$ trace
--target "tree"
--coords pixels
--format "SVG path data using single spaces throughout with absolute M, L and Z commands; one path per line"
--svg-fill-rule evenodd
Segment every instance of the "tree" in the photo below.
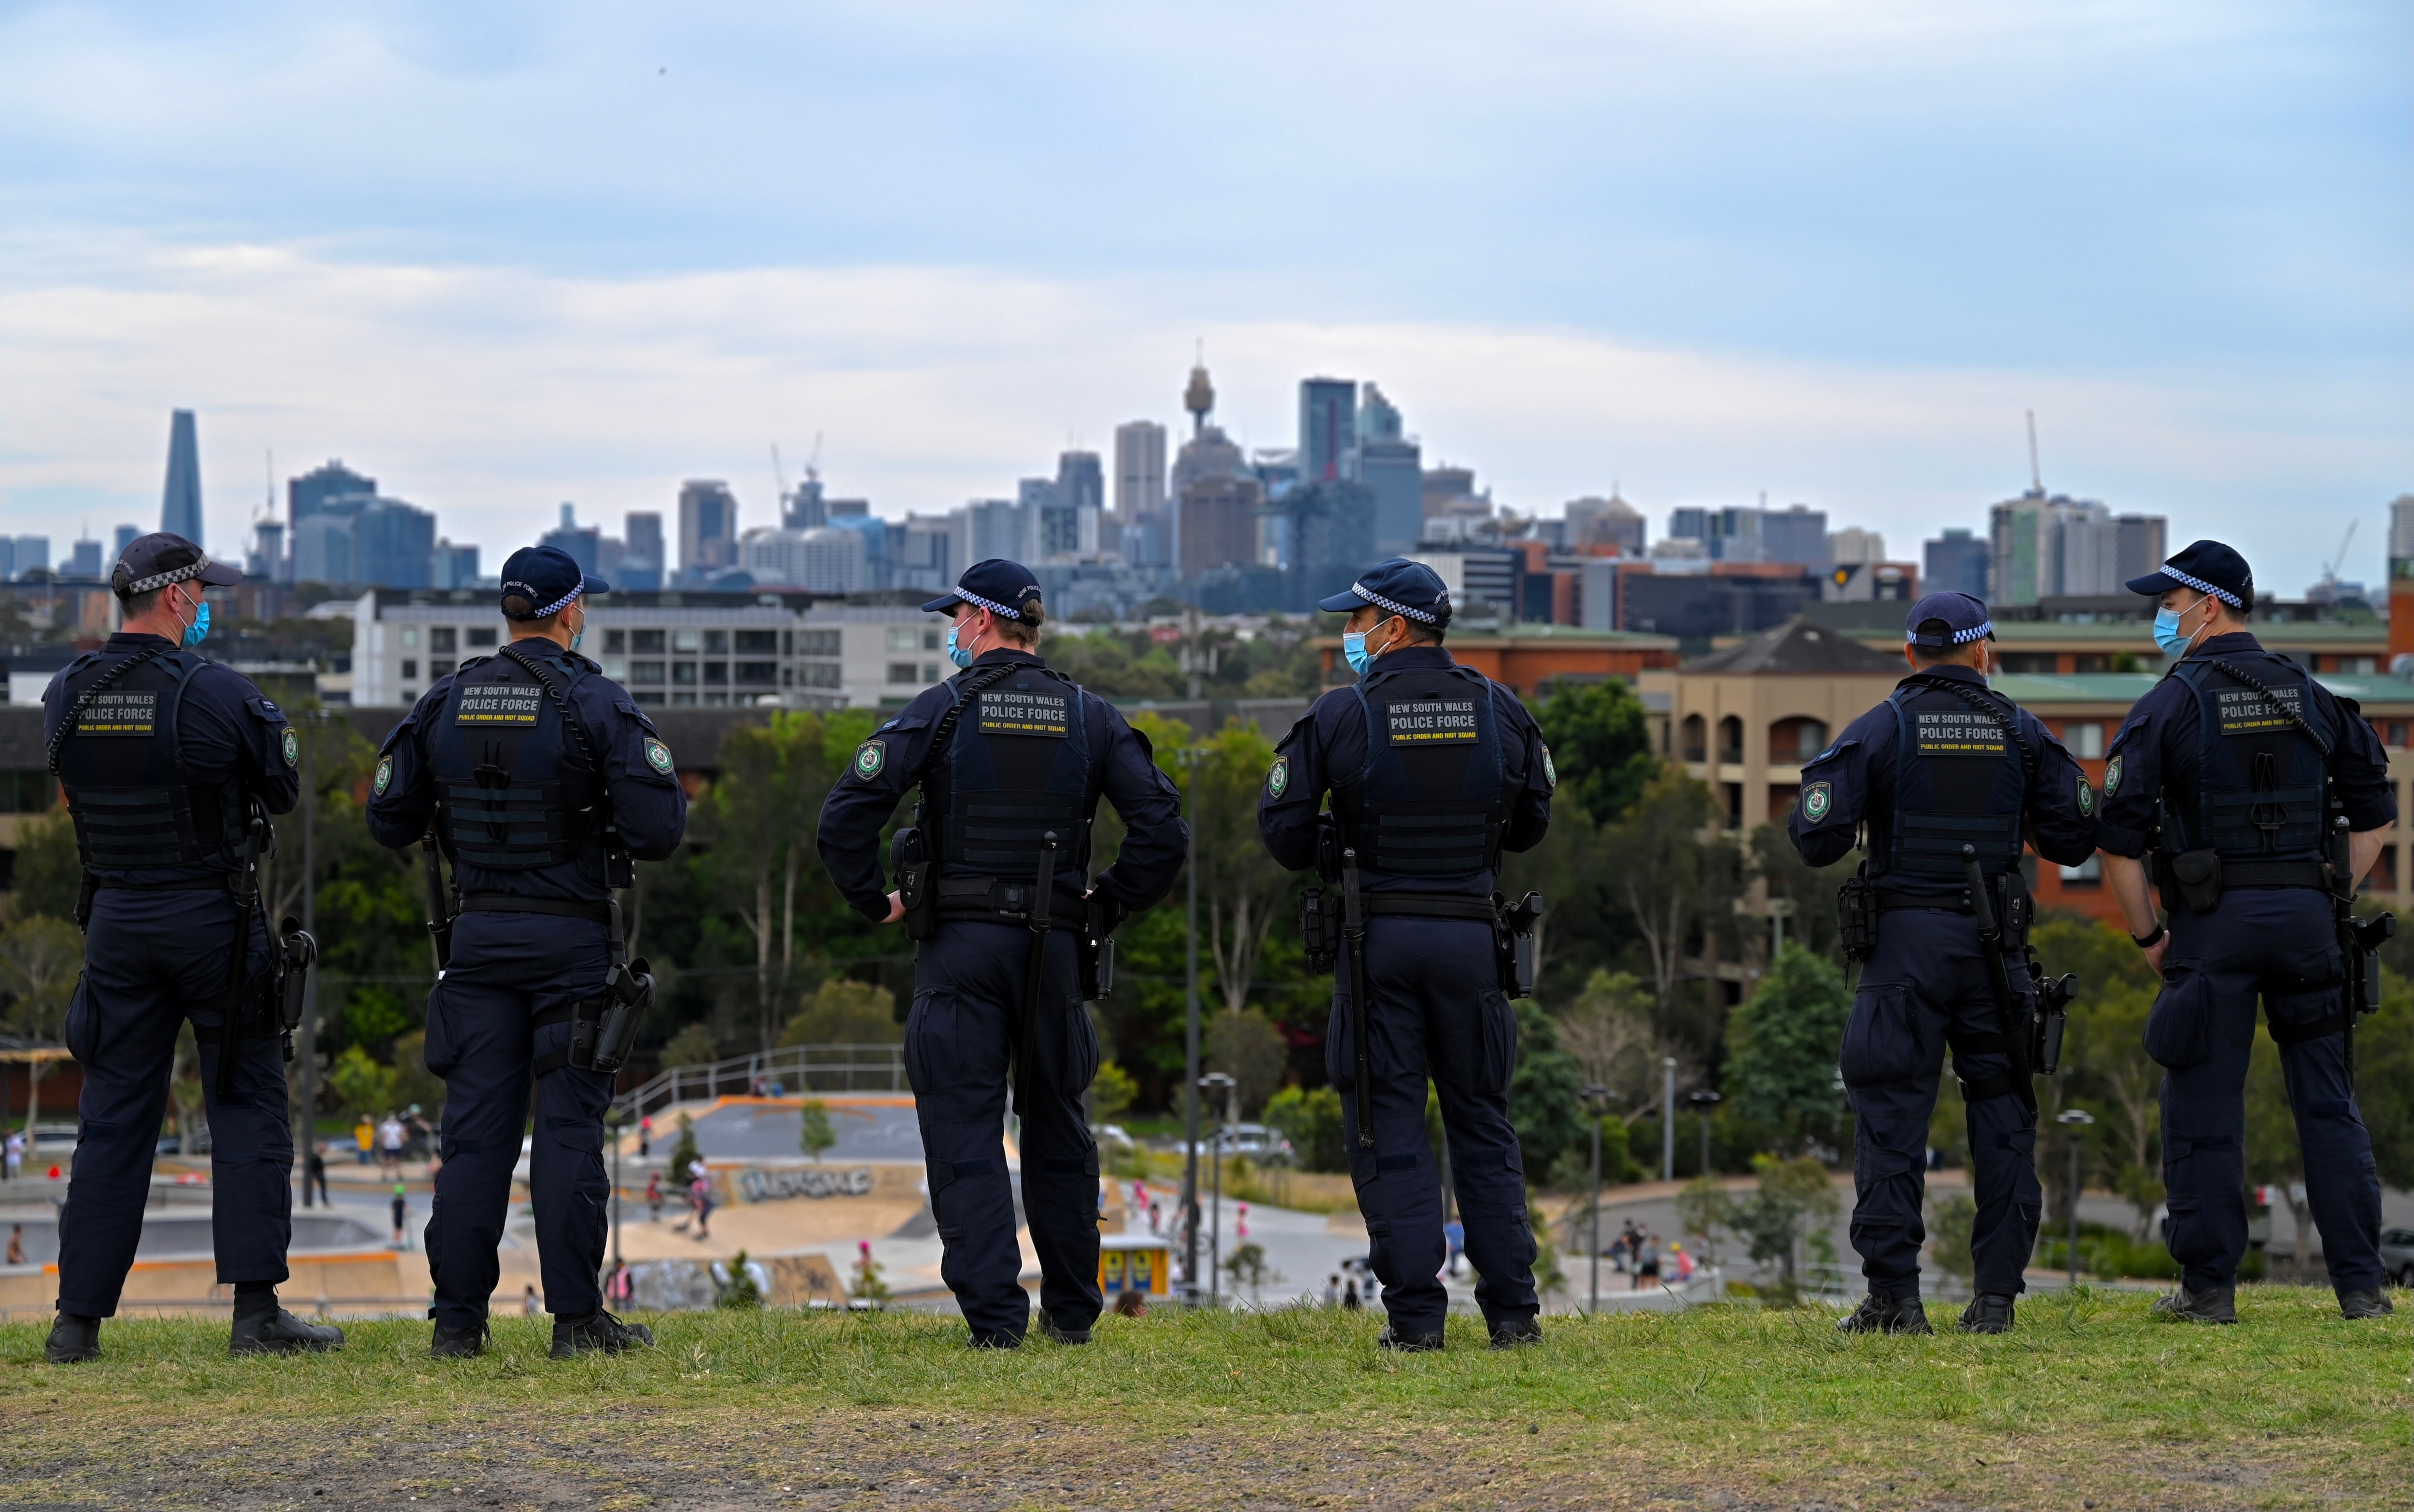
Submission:
M 684 1112 L 678 1116 L 678 1134 L 669 1158 L 669 1171 L 674 1180 L 683 1183 L 693 1179 L 693 1167 L 701 1160 L 700 1149 L 694 1135 L 692 1118 Z
M 1974 1280 L 1975 1261 L 1972 1243 L 1977 1207 L 1970 1195 L 1958 1193 L 1930 1199 L 1929 1219 L 1930 1251 L 1940 1269 L 1968 1284 Z
M 728 1283 L 721 1290 L 716 1301 L 716 1307 L 725 1310 L 756 1310 L 763 1306 L 764 1300 L 760 1287 L 750 1271 L 748 1252 L 741 1248 L 727 1264 Z
M 1790 1302 L 1796 1292 L 1796 1255 L 1808 1223 L 1831 1223 L 1841 1207 L 1829 1173 L 1814 1159 L 1781 1160 L 1763 1154 L 1752 1161 L 1759 1178 L 1755 1191 L 1740 1198 L 1711 1182 L 1696 1182 L 1690 1192 L 1683 1217 L 1706 1233 L 1713 1224 L 1727 1227 L 1746 1242 L 1751 1259 L 1779 1264 L 1781 1277 L 1771 1291 L 1773 1300 Z
M 394 1068 L 378 1063 L 359 1045 L 348 1045 L 336 1058 L 328 1081 L 341 1107 L 362 1117 L 373 1118 L 380 1112 L 393 1111 L 397 1105 L 397 1077 Z
M 804 1002 L 801 1010 L 789 1019 L 778 1041 L 781 1045 L 894 1044 L 902 1040 L 902 1025 L 897 1020 L 895 994 L 876 985 L 842 978 L 826 980 Z
M 1270 858 L 1257 834 L 1257 799 L 1273 762 L 1273 745 L 1253 726 L 1234 720 L 1202 745 L 1203 757 L 1193 769 L 1185 811 L 1196 831 L 1204 953 L 1211 965 L 1214 988 L 1228 1013 L 1241 1013 L 1258 986 L 1258 971 L 1271 928 L 1294 909 L 1298 882 Z
M 1656 1098 L 1660 1060 L 1670 1051 L 1653 1027 L 1649 994 L 1632 973 L 1597 969 L 1586 982 L 1582 994 L 1558 1014 L 1558 1042 L 1576 1060 L 1587 1083 L 1608 1086 L 1619 1106 L 1638 1109 Z
M 79 896 L 82 873 L 71 817 L 62 808 L 22 817 L 17 832 L 16 856 L 6 914 L 11 921 L 38 915 L 63 921 L 72 919 Z
M 1346 1172 L 1348 1168 L 1342 1105 L 1337 1090 L 1328 1086 L 1308 1090 L 1291 1086 L 1276 1093 L 1266 1104 L 1262 1119 L 1290 1140 L 1300 1168 L 1313 1172 Z
M 1130 1106 L 1136 1092 L 1136 1086 L 1129 1075 L 1113 1060 L 1102 1060 L 1087 1093 L 1090 1119 L 1095 1123 L 1110 1123 Z
M 1747 1119 L 1783 1131 L 1788 1144 L 1796 1149 L 1807 1135 L 1833 1143 L 1845 1108 L 1834 1068 L 1853 998 L 1837 969 L 1824 956 L 1790 942 L 1777 956 L 1754 995 L 1736 1010 L 1730 1022 L 1724 1088 L 1737 1113 Z
M 708 846 L 707 865 L 723 902 L 742 922 L 754 944 L 754 1011 L 759 1044 L 769 1049 L 776 1031 L 775 1002 L 794 975 L 799 887 L 828 890 L 826 871 L 809 864 L 816 818 L 836 775 L 827 753 L 828 728 L 819 716 L 781 711 L 763 725 L 736 724 L 723 734 L 720 759 L 723 773 L 691 816 Z
M 2065 1106 L 2085 1105 L 2099 1120 L 2084 1134 L 2092 1156 L 2085 1163 L 2107 1171 L 2113 1186 L 2133 1206 L 2132 1241 L 2146 1242 L 2154 1212 L 2164 1197 L 2158 1145 L 2162 1070 L 2144 1051 L 2144 1026 L 2161 982 L 2126 935 L 2106 925 L 2070 915 L 2041 920 L 2032 931 L 2032 942 L 2049 974 L 2078 973 L 2081 990 L 2069 1008 L 2062 1075 L 2040 1084 L 2043 1124 Z M 2046 1174 L 2058 1197 L 2056 1210 L 2066 1216 L 2070 1200 L 2066 1161 L 2054 1161 Z
M 662 1053 L 662 1064 L 666 1068 L 708 1065 L 719 1060 L 718 1045 L 710 1030 L 701 1023 L 690 1024 L 666 1043 Z
M 803 1103 L 801 1110 L 800 1149 L 819 1164 L 826 1151 L 837 1143 L 837 1135 L 831 1124 L 827 1103 L 818 1099 L 808 1099 Z
M 1753 863 L 1771 901 L 1788 904 L 1784 937 L 1841 965 L 1843 960 L 1837 916 L 1837 894 L 1857 864 L 1851 856 L 1825 867 L 1813 867 L 1803 861 L 1781 825 L 1771 823 L 1755 827 L 1750 838 Z
M 1261 1286 L 1267 1279 L 1281 1280 L 1269 1266 L 1263 1246 L 1254 1241 L 1248 1241 L 1239 1245 L 1225 1261 L 1223 1267 L 1233 1279 L 1235 1285 L 1245 1284 L 1250 1288 L 1253 1301 L 1260 1300 Z
M 1288 1045 L 1280 1031 L 1260 1010 L 1249 1010 L 1214 1014 L 1205 1026 L 1204 1047 L 1208 1067 L 1232 1076 L 1237 1083 L 1236 1101 L 1244 1116 L 1256 1113 L 1280 1082 L 1288 1060 Z M 1221 1110 L 1206 1109 L 1210 1118 Z
M 1521 1043 L 1507 1091 L 1508 1112 L 1518 1137 L 1524 1168 L 1530 1180 L 1549 1178 L 1563 1152 L 1585 1143 L 1587 1133 L 1578 1096 L 1583 1075 L 1577 1060 L 1559 1046 L 1557 1022 L 1529 1000 L 1519 1000 L 1514 1005 Z
M 1630 815 L 1602 832 L 1602 859 L 1616 902 L 1621 905 L 1643 944 L 1652 974 L 1656 1003 L 1663 1015 L 1669 1011 L 1686 944 L 1694 933 L 1715 934 L 1742 887 L 1736 849 L 1707 834 L 1720 818 L 1719 804 L 1707 786 L 1670 767 L 1652 778 Z
M 1651 749 L 1648 714 L 1637 694 L 1621 680 L 1586 684 L 1560 682 L 1536 710 L 1536 719 L 1558 771 L 1560 796 L 1572 798 L 1601 825 L 1619 822 L 1641 798 L 1661 765 Z

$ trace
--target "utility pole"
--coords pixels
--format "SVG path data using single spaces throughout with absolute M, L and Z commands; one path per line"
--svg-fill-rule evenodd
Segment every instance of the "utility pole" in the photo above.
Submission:
M 1714 1090 L 1701 1090 L 1689 1094 L 1688 1101 L 1692 1106 L 1700 1121 L 1701 1146 L 1701 1162 L 1698 1174 L 1704 1177 L 1711 1176 L 1711 1110 L 1723 1100 L 1721 1094 Z
M 1219 1302 L 1221 1187 L 1221 1173 L 1224 1152 L 1221 1139 L 1213 1166 L 1213 1206 L 1210 1226 L 1211 1242 L 1209 1270 L 1211 1284 L 1210 1302 Z M 1208 1074 L 1195 1084 L 1198 1089 L 1209 1091 L 1222 1091 L 1226 1094 L 1229 1123 L 1236 1119 L 1236 1080 L 1221 1072 Z
M 300 1050 L 303 1070 L 300 1115 L 305 1208 L 313 1206 L 310 1159 L 316 1148 L 316 1106 L 318 1099 L 317 1035 L 319 971 L 315 967 L 305 977 Z M 304 873 L 301 901 L 303 929 L 316 939 L 315 912 L 316 873 L 315 855 L 315 814 L 317 795 L 311 741 L 303 743 L 301 755 Z M 315 735 L 322 734 L 325 714 L 322 709 L 308 710 L 305 720 Z
M 1663 1180 L 1673 1182 L 1675 1172 L 1675 1150 L 1676 1141 L 1675 1123 L 1676 1076 L 1677 1062 L 1674 1057 L 1663 1058 L 1663 1094 L 1661 1105 L 1663 1131 Z
M 2067 1239 L 2068 1286 L 2075 1290 L 2079 1274 L 2079 1207 L 2081 1191 L 2081 1149 L 2084 1128 L 2096 1122 L 2092 1114 L 2075 1107 L 2062 1111 L 2056 1118 L 2068 1131 L 2070 1171 L 2070 1190 L 2067 1221 Z
M 1187 892 L 1187 928 L 1185 941 L 1185 1124 L 1188 1150 L 1183 1194 L 1185 1239 L 1185 1277 L 1194 1298 L 1199 1260 L 1199 1205 L 1200 1081 L 1201 1071 L 1201 1033 L 1197 941 L 1199 928 L 1197 788 L 1201 752 L 1193 745 L 1179 753 L 1187 777 L 1185 796 L 1187 851 L 1185 870 Z
M 1607 1086 L 1596 1084 L 1585 1088 L 1580 1095 L 1589 1116 L 1591 1138 L 1591 1198 L 1589 1219 L 1590 1313 L 1598 1313 L 1600 1301 L 1600 1238 L 1602 1176 L 1601 1122 L 1606 1115 L 1612 1095 Z

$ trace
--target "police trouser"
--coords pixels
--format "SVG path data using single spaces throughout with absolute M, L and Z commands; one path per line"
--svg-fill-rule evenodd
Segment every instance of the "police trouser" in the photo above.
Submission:
M 1839 1059 L 1855 1118 L 1855 1179 L 1856 1198 L 1849 1230 L 1871 1295 L 1908 1299 L 1918 1296 L 1928 1137 L 1945 1050 L 1954 1045 L 1954 1072 L 1966 1087 L 2002 1089 L 1969 1100 L 1966 1112 L 1976 1210 L 1972 1235 L 1976 1291 L 2019 1296 L 2041 1216 L 2042 1193 L 2034 1169 L 2035 1119 L 2008 1083 L 2013 1065 L 2001 1039 L 2003 1025 L 1972 916 L 1945 909 L 1889 910 L 1881 916 L 1877 946 L 1864 968 Z M 2023 1021 L 2033 990 L 2024 967 L 2012 962 L 2009 972 Z
M 1369 1259 L 1393 1327 L 1408 1335 L 1439 1332 L 1449 1299 L 1438 1276 L 1447 1253 L 1438 1174 L 1426 1123 L 1426 1084 L 1436 1088 L 1468 1259 L 1480 1275 L 1474 1297 L 1491 1327 L 1532 1319 L 1540 1308 L 1531 1268 L 1538 1250 L 1527 1215 L 1522 1154 L 1508 1113 L 1507 1091 L 1518 1047 L 1516 1015 L 1499 986 L 1491 926 L 1464 919 L 1384 916 L 1369 920 L 1365 971 L 1374 1005 L 1368 1020 L 1375 1148 L 1368 1151 L 1358 1145 L 1356 1072 L 1347 961 L 1339 972 L 1326 1042 L 1327 1073 L 1341 1095 L 1352 1180 L 1370 1237 Z
M 2345 982 L 2330 897 L 2310 888 L 2228 890 L 2209 915 L 2180 907 L 2170 914 L 2164 985 L 2149 1018 L 2146 1047 L 2167 1070 L 2161 1095 L 2161 1139 L 2168 1208 L 2168 1245 L 2191 1290 L 2234 1282 L 2247 1245 L 2243 1091 L 2251 1057 L 2258 995 L 2267 1013 L 2296 1127 L 2307 1194 L 2333 1287 L 2346 1292 L 2385 1283 L 2377 1245 L 2381 1194 L 2372 1145 L 2348 1083 L 2343 1022 Z
M 609 966 L 604 926 L 552 915 L 467 912 L 455 923 L 451 967 L 428 996 L 425 1060 L 448 1087 L 439 1148 L 441 1159 L 424 1241 L 435 1293 L 434 1318 L 449 1329 L 483 1325 L 499 1275 L 498 1250 L 506 1223 L 514 1172 L 529 1120 L 532 1060 L 565 1045 L 571 1030 L 567 1019 L 532 1029 L 532 1020 L 599 992 Z M 602 1307 L 599 1277 L 605 1254 L 609 1189 L 602 1149 L 612 1076 L 564 1066 L 535 1079 L 529 1177 L 544 1301 L 550 1313 L 580 1317 Z
M 944 1246 L 941 1273 L 975 1333 L 1021 1337 L 1030 1324 L 1030 1301 L 1021 1284 L 1014 1190 L 1005 1160 L 1002 1134 L 1011 1056 L 1021 1016 L 1032 936 L 1021 924 L 943 920 L 916 952 L 915 998 L 906 1030 L 905 1057 L 923 1146 L 933 1217 Z M 1079 993 L 1075 933 L 1060 926 L 1050 934 L 1037 1035 L 1036 1105 L 1021 1109 L 1021 1198 L 1042 1278 L 1040 1303 L 1051 1321 L 1066 1329 L 1087 1329 L 1103 1308 L 1098 1282 L 1098 1157 L 1083 1111 L 1083 1094 L 1097 1070 L 1099 1045 Z
M 67 1011 L 67 1040 L 84 1074 L 68 1197 L 60 1217 L 60 1311 L 100 1318 L 114 1314 L 139 1240 L 181 1026 L 187 1016 L 211 1042 L 200 1045 L 199 1077 L 212 1141 L 213 1234 L 218 1283 L 285 1281 L 290 1239 L 293 1147 L 280 1039 L 273 1035 L 216 1044 L 223 1011 L 197 1006 L 228 988 L 239 900 L 216 891 L 148 891 L 104 888 L 95 895 L 85 943 L 86 967 Z M 269 948 L 265 925 L 255 912 L 246 973 L 267 970 Z M 228 1052 L 235 1056 L 231 1093 L 219 1092 L 219 1060 Z

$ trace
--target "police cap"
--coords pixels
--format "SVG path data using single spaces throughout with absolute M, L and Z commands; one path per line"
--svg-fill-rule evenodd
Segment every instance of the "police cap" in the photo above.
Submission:
M 140 537 L 128 544 L 112 570 L 112 589 L 122 600 L 179 583 L 197 580 L 207 585 L 224 586 L 241 583 L 242 571 L 231 565 L 211 561 L 196 543 L 169 532 L 156 532 Z
M 1956 591 L 1941 591 L 1929 594 L 1915 603 L 1906 619 L 1906 644 L 1937 649 L 1964 645 L 1980 639 L 1992 639 L 1994 633 L 1987 605 L 1974 596 Z
M 2133 593 L 2155 597 L 2181 586 L 2210 595 L 2237 609 L 2250 610 L 2255 600 L 2251 569 L 2242 556 L 2225 543 L 2200 539 L 2169 556 L 2161 570 L 2128 581 L 2125 586 Z
M 1348 589 L 1319 600 L 1317 607 L 1323 612 L 1347 614 L 1368 605 L 1426 626 L 1447 625 L 1452 614 L 1452 604 L 1444 582 L 1431 567 L 1401 557 L 1392 557 L 1366 571 Z
M 956 589 L 921 605 L 925 613 L 945 612 L 962 602 L 1011 619 L 1023 620 L 1022 608 L 1028 601 L 1042 599 L 1041 590 L 1029 568 L 1003 558 L 991 558 L 972 565 L 961 575 Z
M 524 620 L 546 617 L 560 612 L 584 594 L 610 592 L 607 581 L 585 573 L 574 558 L 557 547 L 541 545 L 518 549 L 507 559 L 500 576 L 501 605 L 506 617 Z M 525 607 L 515 611 L 512 604 L 516 599 Z

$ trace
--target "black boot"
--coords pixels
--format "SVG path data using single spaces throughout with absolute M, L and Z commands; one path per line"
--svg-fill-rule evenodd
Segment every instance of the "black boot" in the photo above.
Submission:
M 976 1350 L 1014 1350 L 1022 1347 L 1023 1335 L 1002 1330 L 974 1330 L 967 1340 L 968 1347 Z
M 458 1329 L 448 1328 L 440 1323 L 435 1327 L 429 1351 L 430 1356 L 439 1359 L 459 1359 L 475 1357 L 482 1354 L 489 1332 L 488 1324 L 482 1322 L 474 1327 Z
M 579 1318 L 557 1318 L 550 1356 L 559 1361 L 591 1352 L 620 1353 L 637 1347 L 651 1347 L 655 1342 L 649 1328 L 641 1325 L 624 1324 L 608 1312 L 601 1310 Z
M 233 1355 L 321 1352 L 340 1348 L 346 1337 L 338 1327 L 307 1323 L 282 1308 L 271 1282 L 238 1282 L 236 1290 L 230 1350 Z
M 1959 1327 L 1963 1333 L 2002 1334 L 2011 1331 L 2015 1323 L 2015 1297 L 2005 1294 L 1980 1293 L 1961 1315 Z
M 2192 1291 L 2183 1282 L 2175 1292 L 2157 1300 L 2153 1305 L 2153 1313 L 2162 1319 L 2220 1325 L 2235 1325 L 2238 1321 L 2234 1303 L 2235 1284 L 2213 1286 L 2201 1291 Z
M 98 1342 L 101 1319 L 61 1312 L 57 1317 L 46 1343 L 45 1354 L 48 1361 L 54 1364 L 77 1363 L 97 1359 L 101 1353 Z
M 1918 1297 L 1895 1298 L 1870 1293 L 1854 1312 L 1838 1323 L 1839 1331 L 1850 1333 L 1877 1332 L 1908 1335 L 1929 1335 L 1933 1333 Z
M 1038 1325 L 1043 1335 L 1059 1343 L 1070 1345 L 1087 1344 L 1092 1342 L 1092 1329 L 1086 1327 L 1077 1328 L 1059 1326 L 1044 1312 L 1039 1314 Z
M 1538 1318 L 1527 1318 L 1500 1324 L 1493 1327 L 1490 1333 L 1491 1348 L 1504 1350 L 1542 1342 L 1543 1335 Z
M 2339 1292 L 2338 1297 L 2343 1316 L 2350 1321 L 2390 1316 L 2393 1313 L 2393 1304 L 2385 1288 L 2375 1288 Z
M 1409 1333 L 1388 1324 L 1378 1335 L 1377 1342 L 1383 1349 L 1407 1353 L 1441 1351 L 1445 1346 L 1445 1335 L 1439 1330 L 1429 1333 Z

